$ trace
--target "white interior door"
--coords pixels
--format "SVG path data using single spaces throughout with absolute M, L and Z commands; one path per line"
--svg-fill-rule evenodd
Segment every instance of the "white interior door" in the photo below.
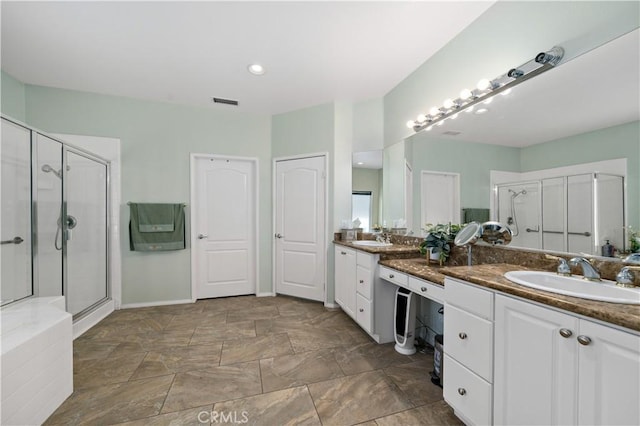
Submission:
M 192 229 L 192 247 L 194 259 L 192 275 L 195 279 L 194 292 L 197 299 L 249 294 L 256 293 L 257 259 L 256 248 L 257 244 L 256 229 L 256 168 L 254 160 L 219 157 L 203 157 L 195 157 L 195 170 L 192 186 L 195 196 L 193 200 L 194 218 Z
M 459 174 L 436 172 L 422 171 L 421 176 L 421 227 L 428 223 L 435 224 L 460 223 L 460 206 L 459 183 Z
M 276 275 L 276 292 L 297 297 L 320 301 L 324 300 L 326 267 L 325 220 L 326 177 L 324 156 L 278 161 L 276 161 L 275 249 Z

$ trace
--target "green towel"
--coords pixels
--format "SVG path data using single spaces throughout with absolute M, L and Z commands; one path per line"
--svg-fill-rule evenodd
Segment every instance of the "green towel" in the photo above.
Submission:
M 489 216 L 490 210 L 485 208 L 463 208 L 462 213 L 463 223 L 477 222 L 481 223 L 489 221 Z
M 138 221 L 138 230 L 143 233 L 152 232 L 173 232 L 175 223 L 174 209 L 172 204 L 162 204 L 142 203 L 137 205 Z
M 185 248 L 185 217 L 183 204 L 152 204 L 130 203 L 130 220 L 129 224 L 130 244 L 131 251 L 157 251 L 180 250 Z M 144 225 L 154 225 L 149 223 L 149 218 L 158 218 L 161 222 L 165 222 L 170 214 L 173 219 L 171 225 L 172 231 L 153 230 L 149 231 L 141 232 L 140 228 L 141 210 L 146 211 L 143 215 L 145 221 Z M 168 223 L 158 223 L 155 225 L 164 225 L 160 228 L 169 229 Z

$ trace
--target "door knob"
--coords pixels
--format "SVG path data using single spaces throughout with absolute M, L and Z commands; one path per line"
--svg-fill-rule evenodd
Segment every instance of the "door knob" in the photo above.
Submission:
M 198 234 L 197 238 L 200 239 L 204 239 L 208 237 L 208 235 L 206 234 Z
M 17 236 L 10 240 L 5 240 L 0 242 L 0 244 L 4 245 L 7 244 L 16 244 L 16 245 L 21 243 L 24 241 L 21 237 Z

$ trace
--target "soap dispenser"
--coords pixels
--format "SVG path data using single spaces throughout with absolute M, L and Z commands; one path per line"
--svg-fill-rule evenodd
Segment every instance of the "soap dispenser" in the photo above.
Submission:
M 605 244 L 601 247 L 601 255 L 605 257 L 614 257 L 614 246 L 610 244 L 609 240 L 607 239 Z

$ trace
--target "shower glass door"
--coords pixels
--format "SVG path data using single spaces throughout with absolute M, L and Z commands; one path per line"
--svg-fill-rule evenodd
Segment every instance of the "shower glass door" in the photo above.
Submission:
M 90 308 L 108 297 L 107 252 L 108 219 L 107 215 L 108 181 L 107 177 L 108 173 L 107 164 L 81 152 L 67 148 L 66 155 L 64 190 L 66 202 L 63 209 L 65 219 L 63 223 L 65 244 L 64 253 L 66 257 L 65 292 L 67 303 L 67 311 L 74 316 Z
M 27 297 L 33 294 L 32 278 L 32 243 L 31 162 L 31 132 L 26 128 L 2 119 L 1 137 L 2 141 L 1 152 L 1 233 L 0 237 L 1 241 L 0 249 L 1 259 L 0 304 L 4 304 Z

